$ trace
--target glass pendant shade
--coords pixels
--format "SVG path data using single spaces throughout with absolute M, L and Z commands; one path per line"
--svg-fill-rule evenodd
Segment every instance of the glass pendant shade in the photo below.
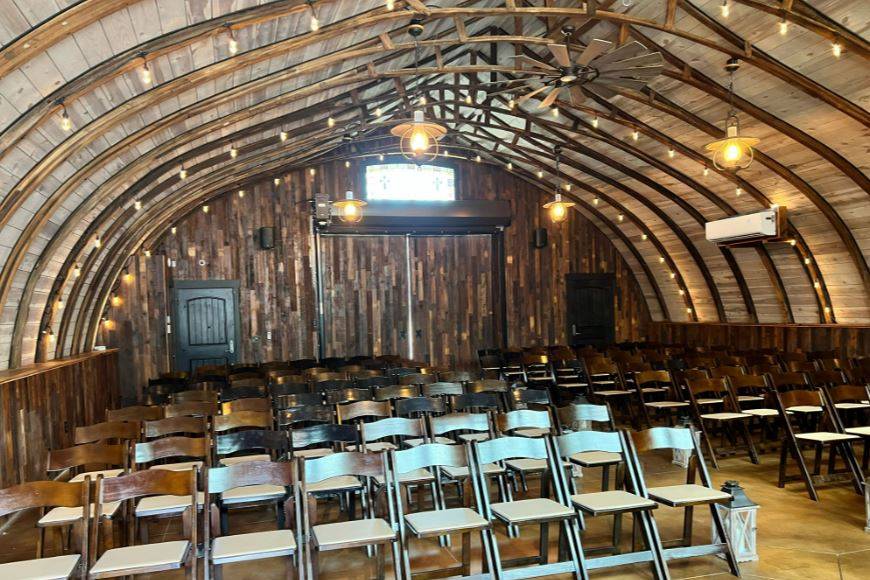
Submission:
M 430 123 L 425 120 L 423 111 L 414 111 L 414 117 L 412 122 L 399 124 L 391 130 L 392 134 L 400 138 L 400 149 L 403 156 L 408 159 L 417 162 L 434 160 L 438 155 L 439 148 L 438 141 L 447 133 L 447 129 L 435 123 Z
M 575 203 L 563 201 L 561 194 L 557 193 L 556 192 L 554 201 L 549 202 L 543 205 L 543 208 L 547 210 L 550 218 L 553 223 L 561 223 L 567 220 L 569 216 L 569 208 L 575 205 Z
M 338 216 L 341 221 L 347 223 L 357 223 L 361 221 L 363 217 L 363 208 L 368 205 L 365 201 L 354 199 L 354 195 L 351 191 L 347 191 L 345 199 L 336 201 L 331 204 L 335 208 Z
M 757 138 L 741 136 L 739 132 L 739 123 L 736 115 L 731 114 L 726 121 L 726 138 L 707 144 L 705 149 L 712 154 L 712 161 L 717 169 L 734 171 L 749 167 L 754 160 L 754 148 L 761 140 Z

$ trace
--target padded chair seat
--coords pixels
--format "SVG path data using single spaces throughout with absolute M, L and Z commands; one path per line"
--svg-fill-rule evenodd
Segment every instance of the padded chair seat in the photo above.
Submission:
M 862 427 L 845 428 L 846 433 L 855 435 L 864 436 L 870 436 L 870 426 L 860 426 Z
M 677 507 L 685 505 L 716 503 L 731 499 L 731 495 L 722 491 L 695 484 L 681 484 L 679 485 L 649 488 L 648 491 L 649 496 L 654 500 L 665 505 Z
M 718 421 L 726 421 L 744 419 L 750 416 L 744 413 L 722 412 L 717 413 L 702 414 L 701 419 L 706 419 Z
M 796 439 L 821 443 L 833 443 L 845 441 L 856 440 L 860 438 L 857 435 L 837 433 L 833 432 L 814 432 L 810 433 L 801 433 L 795 434 Z
M 335 452 L 330 448 L 312 448 L 308 449 L 293 450 L 292 454 L 293 456 L 298 457 L 303 457 L 307 459 L 321 457 L 333 454 Z
M 549 382 L 553 380 L 548 376 L 530 376 L 526 379 L 531 382 Z
M 336 523 L 317 525 L 312 528 L 312 541 L 321 549 L 335 549 L 367 545 L 395 540 L 397 534 L 385 520 L 378 518 L 346 521 Z
M 630 395 L 633 393 L 631 391 L 623 390 L 602 390 L 598 391 L 593 391 L 592 395 L 608 397 L 612 397 Z
M 365 444 L 366 452 L 377 452 L 393 450 L 397 449 L 396 445 L 388 441 L 377 441 Z M 356 451 L 358 446 L 352 445 L 347 447 L 347 451 Z
M 796 406 L 790 407 L 785 410 L 790 413 L 814 413 L 822 411 L 822 407 L 814 405 L 802 405 L 800 406 Z
M 589 451 L 574 454 L 569 457 L 571 461 L 585 467 L 591 467 L 615 464 L 622 462 L 622 458 L 621 454 L 617 453 L 598 451 Z
M 740 402 L 745 402 L 764 401 L 764 396 L 748 395 L 739 395 L 736 399 Z
M 587 383 L 576 381 L 572 381 L 568 382 L 558 382 L 558 386 L 565 388 L 580 388 L 588 386 Z
M 490 506 L 493 513 L 503 521 L 511 523 L 519 523 L 541 521 L 569 517 L 573 515 L 573 510 L 553 500 L 545 498 L 531 498 L 506 502 L 494 503 Z
M 608 491 L 579 494 L 571 496 L 572 503 L 584 511 L 594 515 L 632 511 L 642 509 L 653 509 L 658 505 L 652 500 L 621 490 Z
M 724 400 L 720 399 L 701 398 L 696 400 L 697 404 L 699 405 L 703 405 L 722 404 Z
M 844 402 L 842 403 L 836 403 L 835 406 L 837 409 L 846 410 L 863 409 L 870 408 L 870 405 L 864 403 Z
M 249 455 L 230 457 L 225 457 L 220 460 L 221 465 L 228 466 L 254 461 L 271 461 L 271 456 L 267 454 L 258 454 L 256 455 Z
M 408 439 L 404 441 L 404 444 L 410 447 L 416 447 L 426 443 L 426 440 L 422 438 L 415 438 L 413 439 Z M 431 442 L 450 445 L 457 443 L 455 441 L 446 437 L 437 436 L 433 438 Z
M 518 429 L 514 431 L 514 435 L 524 437 L 531 438 L 535 438 L 542 437 L 550 433 L 550 429 L 536 428 L 525 428 L 523 429 Z
M 191 500 L 190 496 L 161 495 L 146 497 L 140 500 L 136 507 L 135 512 L 136 517 L 142 517 L 158 515 L 166 515 L 180 513 L 184 511 L 190 504 Z M 199 509 L 205 502 L 204 492 L 197 492 L 197 503 Z
M 458 436 L 463 442 L 480 441 L 485 441 L 490 439 L 490 434 L 485 432 L 479 432 L 477 433 L 459 434 Z
M 56 507 L 47 512 L 38 522 L 38 526 L 67 525 L 81 520 L 82 514 L 82 508 L 76 507 Z M 116 515 L 121 502 L 112 502 L 103 505 L 102 516 L 112 518 Z M 93 517 L 95 509 L 95 504 L 90 504 L 90 517 Z
M 760 408 L 758 409 L 748 409 L 740 411 L 745 414 L 762 417 L 767 416 L 776 416 L 780 414 L 776 409 Z
M 293 530 L 273 530 L 268 531 L 234 535 L 219 537 L 214 540 L 211 555 L 214 562 L 219 564 L 223 562 L 242 558 L 247 559 L 257 559 L 291 555 L 296 549 L 296 542 Z
M 547 461 L 544 459 L 532 459 L 524 458 L 522 459 L 515 459 L 506 461 L 505 464 L 512 470 L 525 472 L 535 472 L 547 470 Z M 569 466 L 571 462 L 563 461 L 563 465 Z
M 230 504 L 257 501 L 263 501 L 275 499 L 279 499 L 287 494 L 286 488 L 282 486 L 263 484 L 257 485 L 243 486 L 227 490 L 221 494 L 221 500 L 226 504 Z
M 434 481 L 433 475 L 427 469 L 421 468 L 402 473 L 399 477 L 400 483 L 414 483 L 418 482 L 423 483 Z M 384 477 L 381 475 L 376 475 L 375 478 L 378 484 L 383 485 L 384 481 Z
M 61 556 L 0 564 L 0 577 L 12 580 L 65 580 L 72 575 L 79 561 L 80 557 L 74 554 Z
M 487 527 L 490 523 L 477 512 L 469 508 L 462 507 L 409 514 L 405 516 L 405 521 L 414 533 L 421 537 L 436 534 L 456 532 Z
M 102 573 L 126 571 L 133 573 L 137 570 L 145 568 L 166 570 L 181 568 L 189 549 L 189 542 L 184 540 L 115 548 L 108 550 L 101 556 L 90 570 L 90 574 L 94 575 Z
M 70 479 L 69 481 L 73 483 L 78 483 L 84 481 L 85 478 L 89 476 L 94 481 L 100 474 L 105 478 L 112 478 L 120 476 L 125 471 L 122 469 L 111 469 L 109 470 L 95 471 L 85 472 L 77 475 Z
M 151 466 L 150 469 L 175 471 L 186 471 L 197 467 L 201 468 L 203 465 L 203 461 L 191 461 L 189 462 L 184 462 L 161 464 Z
M 668 391 L 668 388 L 662 387 L 645 387 L 640 390 L 644 393 L 649 393 L 664 392 Z
M 443 466 L 442 470 L 447 476 L 453 479 L 461 479 L 469 476 L 469 468 L 465 467 Z M 504 473 L 505 469 L 494 463 L 489 463 L 482 466 L 483 472 L 485 474 L 491 475 Z
M 355 489 L 362 487 L 361 481 L 356 477 L 347 475 L 330 478 L 314 483 L 307 484 L 307 489 L 309 493 L 332 491 L 345 491 Z
M 672 401 L 655 401 L 645 403 L 645 406 L 658 409 L 667 408 L 675 408 L 686 407 L 690 404 L 686 402 Z

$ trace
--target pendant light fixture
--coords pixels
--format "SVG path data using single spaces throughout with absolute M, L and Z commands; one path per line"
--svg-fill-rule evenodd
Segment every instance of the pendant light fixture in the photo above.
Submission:
M 237 40 L 233 29 L 229 23 L 224 24 L 226 28 L 228 37 L 228 50 L 231 55 L 236 55 L 239 49 L 239 45 Z
M 749 167 L 754 159 L 754 147 L 761 142 L 759 138 L 740 136 L 739 119 L 733 104 L 734 92 L 733 88 L 734 74 L 739 67 L 739 59 L 733 58 L 727 62 L 725 69 L 730 74 L 729 87 L 729 111 L 726 117 L 725 124 L 726 137 L 706 145 L 705 149 L 712 154 L 712 162 L 717 169 L 735 171 Z
M 140 52 L 138 56 L 142 59 L 143 63 L 143 67 L 141 71 L 141 79 L 144 84 L 149 85 L 152 83 L 153 79 L 152 73 L 149 67 L 147 56 L 147 52 Z
M 309 25 L 311 32 L 317 32 L 320 28 L 320 23 L 315 9 L 313 0 L 307 0 L 307 4 L 309 8 L 311 13 Z
M 557 224 L 566 221 L 569 216 L 569 208 L 576 204 L 569 201 L 563 201 L 560 191 L 559 183 L 561 179 L 560 168 L 560 161 L 561 147 L 557 145 L 554 149 L 555 158 L 556 184 L 554 191 L 555 197 L 553 201 L 544 204 L 543 208 L 547 210 L 550 218 L 552 222 Z
M 331 204 L 337 211 L 337 215 L 342 222 L 349 223 L 359 223 L 363 217 L 363 209 L 368 203 L 362 200 L 355 199 L 352 191 L 346 191 L 344 199 L 336 201 Z
M 436 123 L 427 122 L 423 110 L 414 110 L 412 121 L 400 124 L 391 129 L 391 134 L 400 138 L 400 151 L 404 157 L 418 163 L 434 160 L 438 155 L 438 141 L 447 134 L 447 129 Z M 417 39 L 423 31 L 421 20 L 414 18 L 409 28 L 409 33 L 414 39 L 415 48 L 414 52 L 415 76 L 418 76 L 419 62 L 419 44 Z M 421 96 L 417 103 L 426 103 Z

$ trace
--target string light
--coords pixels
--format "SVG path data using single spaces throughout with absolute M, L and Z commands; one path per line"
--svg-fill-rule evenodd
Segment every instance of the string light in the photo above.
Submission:
M 622 214 L 618 214 L 617 218 L 620 223 L 624 221 L 624 215 Z
M 241 198 L 244 198 L 245 194 L 245 191 L 242 189 L 241 188 L 238 192 L 238 196 Z
M 383 154 L 379 154 L 379 161 L 384 161 L 385 157 Z
M 209 209 L 210 209 L 208 205 L 203 205 L 202 208 L 203 213 L 209 213 Z
M 426 96 L 424 95 L 422 96 L 420 96 L 418 100 L 418 104 L 421 106 L 425 106 L 427 103 L 428 102 Z
M 234 31 L 229 24 L 225 24 L 228 36 L 228 50 L 231 55 L 237 54 L 239 47 Z
M 314 32 L 318 31 L 320 27 L 320 23 L 315 10 L 313 0 L 308 0 L 308 6 L 311 12 L 311 14 L 309 26 L 311 31 Z
M 185 180 L 188 176 L 188 171 L 184 168 L 183 164 L 179 171 L 178 175 L 181 180 Z
M 316 169 L 312 167 L 313 168 L 309 168 L 309 172 L 310 176 L 315 176 L 316 174 Z
M 475 162 L 480 163 L 481 163 L 482 159 L 480 155 L 478 153 L 475 158 Z
M 673 159 L 675 156 L 675 151 L 672 147 L 668 150 L 668 154 L 669 158 Z
M 809 257 L 805 257 L 807 258 L 804 258 L 804 264 L 806 265 L 810 265 L 811 263 L 811 259 Z
M 544 175 L 543 171 L 542 170 L 538 170 L 537 173 L 537 177 L 540 179 L 542 179 Z
M 815 289 L 820 289 L 821 287 L 821 286 L 820 282 L 816 281 L 815 281 L 813 285 Z
M 644 233 L 641 237 L 642 241 L 646 241 L 648 239 L 648 235 Z
M 474 102 L 473 101 L 471 94 L 467 94 L 465 98 L 465 102 L 466 104 L 470 105 Z
M 689 315 L 691 315 L 693 311 L 692 308 L 687 308 L 686 310 Z
M 842 52 L 842 46 L 839 41 L 834 41 L 836 42 L 833 42 L 831 47 L 832 49 L 832 53 L 835 58 L 839 58 L 841 56 Z
M 386 8 L 388 11 L 392 11 L 395 7 L 395 3 L 394 0 L 386 0 Z
M 632 138 L 635 142 L 638 141 L 639 137 L 639 132 L 638 130 L 634 130 L 631 135 Z
M 592 127 L 597 129 L 599 125 L 599 120 L 597 116 L 595 118 L 594 116 L 591 122 L 592 126 Z
M 779 30 L 779 34 L 783 36 L 787 35 L 788 29 L 788 22 L 783 18 L 778 24 Z
M 61 107 L 61 127 L 63 130 L 68 132 L 72 130 L 73 126 L 63 99 L 59 99 L 57 102 Z
M 94 247 L 97 249 L 101 248 L 102 244 L 102 242 L 100 236 L 95 236 L 94 241 Z
M 681 289 L 679 289 L 679 294 L 680 296 L 684 296 L 685 294 L 685 289 L 684 291 L 681 287 Z
M 735 191 L 735 193 L 737 197 L 741 196 L 743 192 L 741 187 L 737 187 Z
M 276 176 L 273 180 L 273 184 L 278 187 L 281 183 L 281 179 L 277 177 Z
M 658 261 L 663 264 L 665 262 L 665 258 L 663 256 L 659 256 Z
M 508 105 L 509 109 L 513 110 L 515 108 L 516 104 L 515 99 L 514 101 L 513 97 L 510 97 L 508 101 Z
M 827 306 L 824 308 L 824 312 L 827 314 L 830 314 L 831 312 L 831 308 Z
M 125 272 L 123 276 L 123 280 L 125 284 L 132 284 L 134 280 L 134 276 L 130 272 L 125 270 Z
M 72 271 L 72 274 L 74 278 L 78 278 L 81 274 L 81 269 L 80 265 L 76 262 Z
M 137 212 L 138 211 L 142 209 L 142 203 L 140 200 L 136 200 L 134 203 L 134 208 Z
M 795 247 L 797 243 L 797 240 L 795 239 L 791 239 L 790 238 L 789 243 L 792 247 Z
M 593 205 L 598 206 L 600 202 L 599 197 L 598 199 L 597 197 L 593 199 Z
M 288 137 L 288 133 L 285 131 L 281 131 L 279 134 L 280 141 L 283 142 L 287 141 Z
M 553 107 L 551 110 L 553 118 L 554 117 L 558 117 L 559 115 L 559 110 L 557 107 Z
M 381 117 L 383 113 L 381 108 L 379 107 L 377 107 L 374 113 L 376 117 Z
M 119 307 L 123 304 L 122 298 L 118 295 L 114 293 L 112 293 L 111 298 L 111 305 L 114 307 Z
M 351 165 L 349 160 L 346 160 L 344 163 L 345 168 L 350 168 L 350 164 Z
M 709 175 L 709 168 L 705 165 L 704 169 L 703 170 L 703 176 L 706 177 Z
M 510 172 L 511 171 L 513 170 L 513 166 L 512 162 L 508 162 L 507 164 L 507 168 Z
M 335 125 L 335 120 L 334 118 L 330 116 L 327 120 L 327 125 L 329 128 L 333 128 Z
M 143 253 L 146 258 L 150 258 L 152 254 L 150 250 L 149 249 L 145 249 L 143 252 Z
M 669 275 L 671 279 L 675 279 L 676 275 L 676 273 L 674 272 L 670 272 Z
M 229 151 L 230 157 L 234 159 L 238 157 L 238 149 L 233 146 L 234 147 L 231 147 Z
M 177 231 L 177 227 L 173 226 L 170 231 L 171 233 L 171 235 L 176 235 Z
M 730 13 L 730 7 L 728 1 L 729 0 L 723 0 L 723 2 L 720 8 L 721 15 L 725 18 L 729 17 Z
M 147 53 L 143 52 L 140 52 L 139 55 L 143 60 L 143 67 L 141 73 L 141 79 L 144 84 L 151 84 L 153 79 L 151 71 L 148 64 L 147 57 Z

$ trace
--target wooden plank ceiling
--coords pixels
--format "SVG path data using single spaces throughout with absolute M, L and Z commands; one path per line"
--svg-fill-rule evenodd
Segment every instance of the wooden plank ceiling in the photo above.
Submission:
M 111 289 L 128 255 L 144 251 L 180 217 L 228 190 L 336 154 L 345 134 L 360 139 L 383 134 L 391 121 L 408 115 L 410 91 L 426 91 L 427 114 L 450 127 L 448 142 L 456 155 L 484 157 L 548 188 L 555 182 L 552 147 L 560 143 L 565 152 L 564 168 L 577 208 L 613 240 L 643 284 L 655 286 L 658 303 L 650 306 L 670 319 L 730 322 L 870 323 L 867 257 L 870 244 L 867 163 L 868 46 L 866 40 L 870 4 L 863 0 L 728 0 L 727 18 L 719 0 L 469 1 L 402 2 L 317 0 L 312 7 L 300 0 L 0 0 L 0 303 L 0 369 L 34 362 L 39 339 L 49 341 L 39 359 L 89 350 Z M 666 55 L 666 72 L 642 92 L 624 90 L 609 101 L 591 97 L 576 107 L 560 100 L 558 117 L 531 103 L 511 111 L 504 96 L 488 97 L 478 85 L 516 72 L 513 54 L 525 53 L 548 60 L 547 45 L 566 21 L 577 27 L 580 39 L 638 40 Z M 724 251 L 704 241 L 703 222 L 772 205 L 787 206 L 795 242 Z M 763 139 L 754 166 L 736 176 L 715 171 L 703 156 L 703 144 L 720 135 L 727 104 L 725 60 L 741 58 L 734 101 L 745 132 Z M 407 24 L 416 15 L 425 20 L 417 71 Z M 61 127 L 64 109 L 73 125 L 68 132 Z M 142 80 L 145 61 L 153 81 Z M 313 10 L 320 26 L 309 29 Z

